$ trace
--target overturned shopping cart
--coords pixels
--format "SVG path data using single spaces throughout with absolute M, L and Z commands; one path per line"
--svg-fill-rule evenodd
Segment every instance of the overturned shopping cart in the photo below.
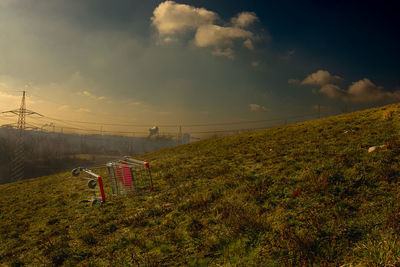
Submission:
M 130 193 L 138 193 L 153 192 L 153 183 L 149 163 L 127 157 L 122 158 L 124 159 L 110 162 L 106 164 L 108 171 L 113 196 L 114 195 L 124 195 Z
M 135 194 L 133 193 L 141 194 L 153 191 L 153 183 L 149 163 L 127 157 L 121 159 L 109 162 L 106 165 L 108 171 L 111 190 L 113 196 L 120 195 L 126 195 L 130 193 Z M 94 195 L 94 199 L 82 201 L 85 202 L 91 202 L 95 204 L 101 203 L 106 201 L 105 192 L 103 183 L 104 181 L 100 176 L 89 169 L 81 167 L 77 167 L 72 172 L 73 176 L 78 176 L 83 172 L 90 175 L 90 178 L 83 178 L 89 180 L 87 184 L 90 190 Z M 99 184 L 99 190 L 102 198 L 96 198 L 96 185 Z

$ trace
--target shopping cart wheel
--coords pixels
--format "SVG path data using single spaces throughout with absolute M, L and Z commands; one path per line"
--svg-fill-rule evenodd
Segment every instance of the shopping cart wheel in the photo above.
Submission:
M 72 175 L 74 176 L 78 176 L 80 174 L 81 168 L 79 167 L 72 170 Z
M 97 180 L 96 179 L 93 179 L 89 180 L 88 184 L 87 184 L 90 189 L 94 189 L 95 188 L 97 184 Z
M 92 201 L 92 205 L 97 205 L 102 203 L 103 202 L 99 199 L 95 199 Z

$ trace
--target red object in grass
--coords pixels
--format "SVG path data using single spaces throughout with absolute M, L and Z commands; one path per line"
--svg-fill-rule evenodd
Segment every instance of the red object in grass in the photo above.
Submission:
M 292 192 L 291 197 L 293 199 L 295 199 L 298 195 L 302 193 L 302 190 L 300 189 L 296 189 L 296 190 Z
M 98 179 L 101 194 L 102 202 L 105 202 L 106 198 L 105 200 L 105 195 L 103 185 L 102 179 L 99 175 L 97 178 L 97 181 Z

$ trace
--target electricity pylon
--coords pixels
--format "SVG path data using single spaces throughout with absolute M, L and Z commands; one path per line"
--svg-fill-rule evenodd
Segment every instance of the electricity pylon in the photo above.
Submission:
M 20 107 L 19 109 L 2 112 L 3 113 L 10 113 L 14 114 L 18 116 L 17 128 L 18 132 L 17 137 L 16 144 L 14 152 L 14 156 L 11 162 L 10 167 L 10 174 L 13 181 L 16 181 L 24 178 L 25 153 L 24 148 L 24 132 L 26 128 L 26 115 L 36 115 L 43 116 L 36 112 L 26 109 L 26 103 L 25 98 L 26 92 L 23 90 L 23 94 Z

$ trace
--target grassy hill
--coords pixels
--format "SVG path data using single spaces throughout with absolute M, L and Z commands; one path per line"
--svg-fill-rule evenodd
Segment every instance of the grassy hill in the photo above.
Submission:
M 88 194 L 83 180 L 64 173 L 0 186 L 0 263 L 6 265 L 124 266 L 189 265 L 193 266 L 220 265 L 265 265 L 269 266 L 296 265 L 375 265 L 400 266 L 400 178 L 399 104 L 359 112 L 234 136 L 203 141 L 146 154 L 139 157 L 151 163 L 156 191 L 148 195 L 115 198 L 100 206 L 77 204 Z M 383 150 L 368 153 L 368 147 L 378 145 L 387 145 Z M 100 174 L 106 176 L 105 169 Z

